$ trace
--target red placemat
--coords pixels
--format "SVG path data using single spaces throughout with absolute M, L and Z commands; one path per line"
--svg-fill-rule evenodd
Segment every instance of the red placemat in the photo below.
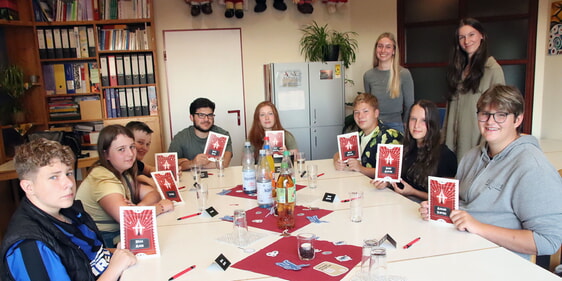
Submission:
M 230 189 L 227 189 L 231 191 L 222 195 L 227 195 L 244 198 L 251 199 L 257 199 L 257 194 L 253 193 L 255 194 L 250 195 L 243 192 L 243 187 L 242 185 L 238 185 Z M 297 191 L 307 186 L 297 184 L 296 189 Z
M 248 225 L 254 227 L 266 230 L 277 232 L 284 232 L 277 227 L 277 218 L 273 214 L 268 215 L 271 210 L 258 207 L 256 207 L 246 211 L 246 216 Z M 311 223 L 306 217 L 309 216 L 318 216 L 319 219 L 331 213 L 331 210 L 317 209 L 310 209 L 309 207 L 305 207 L 298 205 L 295 208 L 295 228 L 291 229 L 290 232 L 297 230 Z
M 321 252 L 316 252 L 314 259 L 309 261 L 303 261 L 299 259 L 297 252 L 297 240 L 295 236 L 282 238 L 259 251 L 234 264 L 233 267 L 284 279 L 289 280 L 340 280 L 346 276 L 352 268 L 356 266 L 361 260 L 361 247 L 350 245 L 335 245 L 331 242 L 322 240 L 315 240 L 315 249 L 323 251 Z M 313 267 L 325 261 L 331 262 L 349 268 L 346 273 L 336 276 L 331 276 L 315 269 Z M 304 264 L 310 264 L 310 267 L 303 267 L 300 271 L 287 270 L 275 264 L 287 260 L 297 265 Z M 337 260 L 335 257 L 344 255 L 351 257 L 351 260 L 342 262 Z M 278 255 L 274 257 L 269 256 L 266 254 L 273 251 L 279 251 Z M 323 254 L 322 252 L 332 252 L 329 254 Z

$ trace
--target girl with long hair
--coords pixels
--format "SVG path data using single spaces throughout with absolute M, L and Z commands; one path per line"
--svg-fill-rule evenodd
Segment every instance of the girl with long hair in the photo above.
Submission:
M 399 59 L 399 49 L 394 35 L 388 31 L 380 35 L 377 39 L 374 49 L 373 68 L 364 73 L 363 79 L 365 92 L 373 94 L 378 98 L 380 113 L 379 120 L 388 127 L 392 128 L 404 133 L 404 124 L 406 121 L 407 111 L 414 102 L 414 93 L 413 80 L 409 70 L 400 66 Z
M 402 167 L 401 181 L 399 184 L 386 182 L 374 181 L 375 188 L 384 188 L 390 186 L 397 192 L 416 201 L 427 200 L 428 184 L 428 176 L 446 177 L 451 178 L 455 176 L 457 168 L 457 159 L 454 153 L 445 145 L 441 143 L 439 112 L 436 106 L 433 102 L 426 100 L 420 100 L 413 105 L 409 112 L 408 121 L 406 124 L 406 132 L 404 143 L 404 153 Z
M 82 201 L 85 209 L 93 218 L 102 234 L 106 246 L 114 248 L 120 233 L 119 228 L 119 207 L 132 205 L 147 206 L 156 206 L 157 215 L 170 211 L 174 209 L 173 203 L 169 200 L 161 198 L 157 190 L 146 184 L 138 184 L 136 178 L 138 169 L 136 163 L 136 147 L 133 132 L 121 125 L 111 125 L 103 128 L 100 132 L 97 147 L 99 160 L 81 184 L 77 193 L 77 199 Z
M 486 31 L 478 20 L 471 18 L 466 18 L 461 20 L 455 33 L 454 42 L 447 74 L 447 81 L 449 89 L 447 96 L 447 112 L 445 126 L 445 142 L 450 149 L 455 152 L 459 160 L 468 150 L 477 145 L 482 141 L 476 117 L 476 104 L 482 93 L 495 84 L 506 84 L 502 68 L 493 57 L 489 56 L 487 44 L 488 38 Z

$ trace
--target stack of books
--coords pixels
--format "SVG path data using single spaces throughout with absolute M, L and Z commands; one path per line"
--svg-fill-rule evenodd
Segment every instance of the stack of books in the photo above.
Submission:
M 74 101 L 72 97 L 56 97 L 49 99 L 48 103 L 49 107 L 49 112 L 50 120 L 53 121 L 74 120 L 78 120 L 81 118 L 79 110 L 79 105 Z

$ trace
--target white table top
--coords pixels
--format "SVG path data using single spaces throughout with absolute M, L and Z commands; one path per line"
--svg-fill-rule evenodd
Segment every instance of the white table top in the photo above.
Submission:
M 322 165 L 320 171 L 327 174 L 319 179 L 319 188 L 313 189 L 305 188 L 297 192 L 297 204 L 333 210 L 331 214 L 321 218 L 325 223 L 307 225 L 292 233 L 311 232 L 328 241 L 344 241 L 348 244 L 361 246 L 364 239 L 380 238 L 388 233 L 396 240 L 398 248 L 388 248 L 389 274 L 405 276 L 409 280 L 549 280 L 553 275 L 516 255 L 474 234 L 457 231 L 452 225 L 420 220 L 417 204 L 390 190 L 375 190 L 367 178 L 358 173 L 335 171 L 329 159 L 317 161 Z M 233 187 L 241 182 L 241 167 L 228 167 L 224 178 L 217 178 L 215 172 L 207 179 L 209 186 L 209 205 L 214 207 L 220 213 L 215 217 L 201 216 L 178 221 L 178 217 L 197 213 L 195 192 L 189 189 L 192 180 L 190 172 L 184 172 L 182 181 L 188 184 L 188 188 L 181 191 L 185 204 L 176 206 L 175 211 L 158 217 L 158 231 L 161 257 L 139 258 L 138 263 L 123 274 L 121 280 L 166 280 L 175 274 L 192 265 L 198 266 L 179 280 L 280 280 L 272 277 L 231 267 L 224 272 L 216 265 L 209 267 L 220 253 L 224 254 L 233 264 L 250 255 L 232 244 L 216 239 L 232 232 L 232 223 L 221 221 L 220 217 L 232 214 L 235 208 L 250 209 L 257 205 L 255 200 L 216 194 L 224 189 Z M 342 199 L 347 199 L 347 191 L 363 191 L 365 195 L 362 223 L 352 223 L 349 218 L 349 203 L 336 203 L 321 202 L 324 192 L 336 193 Z M 264 236 L 247 247 L 257 250 L 271 244 L 281 236 L 277 233 L 250 227 L 250 231 Z M 402 246 L 417 237 L 421 237 L 420 241 L 408 249 L 402 249 Z M 356 266 L 344 280 L 350 280 L 357 270 Z

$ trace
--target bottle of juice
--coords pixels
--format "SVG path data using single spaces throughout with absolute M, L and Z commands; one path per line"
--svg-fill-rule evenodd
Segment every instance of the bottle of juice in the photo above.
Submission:
M 279 229 L 291 229 L 295 227 L 295 218 L 294 213 L 296 197 L 296 187 L 292 179 L 292 176 L 287 164 L 282 161 L 281 166 L 280 174 L 277 180 L 276 187 L 276 193 L 277 219 L 277 225 Z
M 265 136 L 267 137 L 264 137 L 264 144 L 263 148 L 266 152 L 266 158 L 272 172 L 275 173 L 275 168 L 274 164 L 273 153 L 271 148 L 269 144 L 269 137 Z

